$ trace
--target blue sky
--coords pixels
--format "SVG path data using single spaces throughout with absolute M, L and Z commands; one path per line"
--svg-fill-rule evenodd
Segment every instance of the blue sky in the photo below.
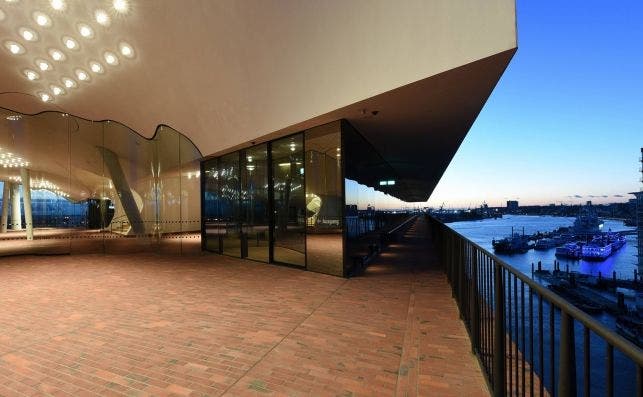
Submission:
M 428 205 L 452 207 L 478 206 L 484 201 L 494 206 L 503 205 L 507 199 L 518 199 L 522 204 L 577 203 L 591 200 L 596 203 L 628 200 L 628 192 L 640 189 L 640 148 L 643 144 L 643 0 L 621 0 L 612 2 L 592 0 L 518 0 L 517 7 L 519 49 L 431 197 Z

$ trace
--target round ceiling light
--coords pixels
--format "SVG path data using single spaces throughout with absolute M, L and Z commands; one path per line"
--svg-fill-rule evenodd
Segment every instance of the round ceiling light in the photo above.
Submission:
M 76 69 L 75 72 L 77 78 L 81 81 L 89 81 L 90 78 L 88 73 L 85 70 L 81 69 Z
M 35 63 L 38 68 L 42 71 L 46 71 L 54 69 L 53 68 L 49 62 L 43 59 L 36 59 Z
M 77 86 L 77 85 L 76 81 L 68 77 L 63 77 L 61 80 L 64 86 L 69 89 L 72 88 L 76 88 Z
M 39 92 L 38 95 L 43 102 L 47 102 L 51 100 L 51 96 L 48 93 L 44 92 Z
M 65 54 L 61 51 L 57 49 L 51 48 L 48 52 L 52 59 L 55 61 L 61 62 L 65 60 L 66 58 Z
M 25 69 L 23 70 L 23 74 L 28 80 L 32 81 L 37 80 L 40 78 L 39 72 L 38 74 L 36 71 L 29 69 Z
M 114 0 L 112 4 L 113 4 L 113 7 L 117 12 L 122 13 L 127 13 L 129 9 L 129 4 L 127 0 Z
M 56 85 L 51 85 L 50 88 L 54 95 L 57 96 L 65 94 L 65 91 L 60 87 Z
M 117 55 L 109 51 L 106 51 L 104 54 L 104 58 L 106 63 L 109 65 L 114 66 L 118 65 L 119 61 Z
M 104 71 L 103 67 L 99 62 L 95 61 L 90 61 L 89 64 L 91 71 L 97 74 L 102 74 Z
M 38 40 L 38 35 L 34 30 L 24 27 L 19 28 L 19 33 L 24 39 L 25 40 L 30 42 Z
M 67 48 L 71 50 L 78 50 L 79 46 L 78 42 L 73 38 L 69 36 L 63 36 L 62 38 L 62 42 L 65 46 Z
M 47 14 L 37 11 L 33 13 L 33 18 L 34 20 L 39 26 L 44 27 L 50 27 L 52 24 L 52 20 Z
M 120 42 L 119 47 L 120 52 L 124 57 L 129 58 L 133 58 L 135 54 L 133 49 L 132 46 L 125 42 Z
M 109 15 L 103 10 L 99 9 L 95 11 L 94 15 L 96 22 L 103 26 L 109 26 L 111 22 Z
M 25 53 L 26 51 L 24 47 L 20 44 L 14 41 L 5 41 L 4 44 L 5 48 L 10 52 L 15 55 L 20 55 Z
M 94 32 L 92 28 L 87 24 L 83 23 L 81 23 L 77 25 L 78 31 L 82 37 L 89 39 L 93 38 L 94 36 Z
M 66 9 L 66 4 L 64 0 L 50 0 L 50 4 L 53 9 L 58 11 L 62 11 Z

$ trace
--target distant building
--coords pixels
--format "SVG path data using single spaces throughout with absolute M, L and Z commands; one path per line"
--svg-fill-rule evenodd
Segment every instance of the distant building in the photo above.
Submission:
M 516 200 L 508 200 L 506 203 L 506 208 L 508 213 L 514 213 L 518 211 L 519 207 L 519 202 Z

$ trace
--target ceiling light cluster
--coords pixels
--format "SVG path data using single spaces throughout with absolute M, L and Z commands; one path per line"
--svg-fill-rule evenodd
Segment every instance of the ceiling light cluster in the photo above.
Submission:
M 76 59 L 77 55 L 72 55 L 72 51 L 84 56 L 84 50 L 91 48 L 90 41 L 95 39 L 101 26 L 108 27 L 122 15 L 129 13 L 131 9 L 131 3 L 127 0 L 110 0 L 111 7 L 93 9 L 87 19 L 74 22 L 75 32 L 59 36 L 62 47 L 56 46 L 41 48 L 48 55 L 47 59 L 37 58 L 32 61 L 34 66 L 20 69 L 20 73 L 30 81 L 43 81 L 46 85 L 36 93 L 39 98 L 45 102 L 53 101 L 56 96 L 63 95 L 70 89 L 78 87 L 78 81 L 87 82 L 92 80 L 90 73 L 98 75 L 105 74 L 108 67 L 116 67 L 124 60 L 136 58 L 136 52 L 133 46 L 125 41 L 117 42 L 116 49 L 108 50 L 102 52 L 99 59 L 89 59 L 85 65 L 71 65 L 73 76 L 65 76 L 65 66 L 58 67 L 53 65 Z M 52 32 L 61 34 L 60 28 L 67 23 L 59 24 L 56 19 L 72 5 L 68 0 L 47 0 L 48 7 L 32 10 L 27 14 L 29 19 L 17 31 L 17 39 L 10 39 L 3 42 L 5 49 L 13 55 L 19 56 L 31 51 L 31 43 L 42 46 L 48 46 L 47 39 L 48 35 L 44 34 L 42 29 L 53 28 Z M 6 19 L 7 15 L 4 10 L 0 9 L 0 21 Z M 5 3 L 16 3 L 20 0 L 4 0 Z
M 11 168 L 24 167 L 28 166 L 31 163 L 19 156 L 17 156 L 10 152 L 5 153 L 3 151 L 0 155 L 0 165 L 4 168 Z
M 48 190 L 58 195 L 66 198 L 69 197 L 69 194 L 61 190 L 59 186 L 43 178 L 40 179 L 32 178 L 30 180 L 30 185 L 31 189 L 36 190 Z M 19 176 L 10 176 L 9 179 L 14 182 L 18 183 L 22 183 L 22 178 Z

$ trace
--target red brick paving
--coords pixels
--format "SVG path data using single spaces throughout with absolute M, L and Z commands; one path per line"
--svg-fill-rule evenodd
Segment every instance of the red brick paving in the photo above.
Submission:
M 140 254 L 129 256 L 86 255 L 82 256 L 13 257 L 0 259 L 0 396 L 124 396 L 309 395 L 321 396 L 390 395 L 465 396 L 488 395 L 479 367 L 470 352 L 470 345 L 443 274 L 427 265 L 431 261 L 421 222 L 410 230 L 406 240 L 383 253 L 364 275 L 350 280 L 219 256 L 183 257 Z

